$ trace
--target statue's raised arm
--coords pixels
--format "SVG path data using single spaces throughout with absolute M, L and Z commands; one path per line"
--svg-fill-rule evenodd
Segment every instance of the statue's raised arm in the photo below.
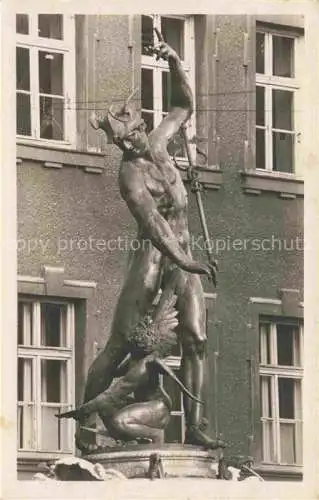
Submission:
M 161 58 L 167 61 L 169 66 L 171 87 L 170 90 L 170 109 L 168 113 L 164 118 L 160 124 L 149 136 L 150 141 L 154 144 L 160 142 L 161 146 L 166 146 L 168 141 L 177 133 L 182 125 L 189 119 L 193 112 L 193 97 L 191 88 L 187 76 L 177 52 L 165 42 L 161 34 L 155 30 L 159 39 L 159 44 L 152 49 L 156 55 L 157 59 Z

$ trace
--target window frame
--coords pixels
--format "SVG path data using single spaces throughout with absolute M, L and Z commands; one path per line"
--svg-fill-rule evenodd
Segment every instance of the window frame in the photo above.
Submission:
M 32 428 L 32 443 L 31 447 L 19 447 L 19 428 L 17 429 L 18 449 L 19 457 L 30 455 L 42 455 L 71 454 L 75 452 L 74 438 L 75 426 L 73 420 L 67 420 L 65 424 L 67 429 L 67 450 L 63 449 L 46 449 L 42 447 L 42 408 L 61 408 L 65 411 L 72 409 L 75 403 L 75 303 L 66 300 L 19 296 L 18 302 L 24 304 L 31 304 L 30 313 L 32 316 L 32 324 L 31 329 L 33 333 L 33 341 L 32 345 L 17 344 L 17 355 L 18 359 L 31 359 L 33 375 L 32 378 L 32 385 L 33 399 L 19 401 L 19 395 L 17 395 L 17 410 L 22 407 L 33 407 L 34 411 L 31 424 Z M 54 347 L 41 345 L 41 303 L 66 306 L 66 347 Z M 66 367 L 65 380 L 66 384 L 65 395 L 65 402 L 41 402 L 41 362 L 44 360 L 53 360 L 66 362 Z M 26 315 L 23 311 L 23 322 L 27 321 Z
M 260 33 L 264 35 L 265 50 L 264 53 L 264 73 L 258 73 L 256 67 L 256 86 L 264 87 L 265 91 L 264 112 L 264 125 L 256 125 L 256 130 L 264 130 L 265 136 L 265 168 L 258 167 L 256 162 L 256 170 L 262 173 L 264 172 L 279 176 L 294 177 L 301 173 L 302 159 L 302 141 L 303 119 L 301 111 L 302 109 L 302 54 L 304 43 L 304 39 L 302 35 L 291 30 L 281 30 L 257 24 L 256 29 L 256 34 Z M 293 58 L 294 76 L 290 77 L 285 77 L 272 75 L 273 59 L 273 36 L 289 38 L 294 40 L 293 51 Z M 292 115 L 293 123 L 292 130 L 278 129 L 273 126 L 273 122 L 272 90 L 279 90 L 293 92 Z M 289 172 L 273 169 L 273 132 L 292 135 L 294 140 L 292 147 L 292 153 L 293 163 Z
M 195 39 L 194 16 L 190 15 L 185 15 L 153 14 L 153 27 L 161 31 L 161 19 L 164 18 L 176 19 L 184 21 L 184 58 L 181 62 L 183 67 L 187 74 L 193 96 L 194 104 L 194 110 L 196 109 L 195 63 Z M 143 69 L 153 70 L 153 129 L 157 128 L 165 114 L 162 109 L 162 72 L 169 71 L 168 62 L 160 58 L 157 62 L 156 57 L 142 54 L 141 57 L 141 73 Z M 196 133 L 196 117 L 194 112 L 187 123 L 187 134 L 188 138 L 193 138 Z M 178 161 L 182 163 L 187 162 L 187 157 L 177 157 Z M 191 143 L 190 145 L 192 153 L 194 154 L 196 146 Z M 141 108 L 141 112 L 150 113 L 149 109 Z M 156 42 L 156 34 L 154 38 Z
M 55 147 L 64 147 L 75 148 L 76 144 L 76 114 L 75 110 L 76 94 L 75 59 L 75 16 L 62 14 L 63 18 L 63 40 L 37 36 L 38 25 L 37 21 L 39 13 L 28 13 L 29 23 L 29 34 L 24 34 L 16 33 L 16 47 L 25 48 L 29 50 L 30 72 L 30 91 L 27 92 L 16 89 L 16 94 L 28 93 L 30 95 L 31 123 L 31 135 L 29 136 L 16 133 L 16 138 L 19 143 L 34 145 L 34 144 Z M 40 109 L 39 98 L 40 94 L 39 85 L 39 62 L 38 57 L 39 51 L 52 52 L 63 55 L 63 96 L 61 99 L 64 103 L 64 139 L 60 140 L 43 138 L 40 137 Z M 56 96 L 50 94 L 50 98 Z
M 303 444 L 302 435 L 303 422 L 302 411 L 303 375 L 303 327 L 300 323 L 278 320 L 274 321 L 261 318 L 259 322 L 259 330 L 260 360 L 259 369 L 260 391 L 260 415 L 262 446 L 262 463 L 267 465 L 290 466 L 302 466 L 302 448 Z M 290 325 L 296 329 L 294 330 L 299 332 L 299 356 L 300 361 L 298 365 L 279 365 L 277 357 L 277 325 L 281 324 Z M 296 410 L 299 416 L 295 415 L 293 419 L 282 418 L 279 414 L 279 389 L 278 378 L 286 378 L 300 382 L 300 392 L 298 400 L 296 396 L 297 394 L 296 387 L 294 384 L 294 404 L 296 409 L 296 399 L 300 403 L 300 407 Z M 284 462 L 281 457 L 281 434 L 280 425 L 285 423 L 293 425 L 297 443 L 300 448 L 296 452 L 296 461 L 293 463 Z M 265 362 L 265 350 L 267 354 L 267 349 L 264 331 L 265 326 L 269 324 L 269 357 L 270 355 L 269 363 Z M 272 442 L 268 441 L 263 431 L 263 428 L 266 422 L 272 422 Z M 266 383 L 263 390 L 263 381 L 266 377 L 270 379 L 270 395 L 266 391 Z M 269 450 L 270 446 L 273 448 L 274 460 L 267 459 L 265 450 Z M 270 416 L 265 416 L 267 406 L 271 408 Z M 294 353 L 296 353 L 296 346 L 294 340 Z

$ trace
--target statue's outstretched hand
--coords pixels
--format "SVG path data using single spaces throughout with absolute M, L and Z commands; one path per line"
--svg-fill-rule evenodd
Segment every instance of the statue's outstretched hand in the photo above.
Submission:
M 153 51 L 156 55 L 156 60 L 158 60 L 161 58 L 168 61 L 169 57 L 178 58 L 178 56 L 175 50 L 166 43 L 162 34 L 157 28 L 153 28 L 157 36 L 158 40 L 158 45 L 154 46 Z
M 165 42 L 161 42 L 156 46 L 154 48 L 154 52 L 156 55 L 156 60 L 162 59 L 167 61 L 170 57 L 174 58 L 178 58 L 176 51 L 172 48 Z
M 218 266 L 216 261 L 212 259 L 211 260 L 209 263 L 201 265 L 203 266 L 203 274 L 205 274 L 213 283 L 216 288 L 217 282 L 217 276 Z
M 155 45 L 153 51 L 156 55 L 156 60 L 162 59 L 167 61 L 170 57 L 174 58 L 178 58 L 178 56 L 175 50 L 166 43 L 162 34 L 157 28 L 153 28 L 157 36 L 158 40 L 158 45 Z
M 217 263 L 214 259 L 210 257 L 208 263 L 204 263 L 193 260 L 192 261 L 188 261 L 182 265 L 180 265 L 181 269 L 188 272 L 196 274 L 205 275 L 212 281 L 216 288 L 217 282 L 217 274 L 218 268 Z

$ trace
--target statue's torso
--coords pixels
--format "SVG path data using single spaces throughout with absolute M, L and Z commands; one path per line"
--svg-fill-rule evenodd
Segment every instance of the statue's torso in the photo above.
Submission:
M 136 174 L 141 180 L 155 202 L 159 213 L 167 220 L 173 231 L 177 235 L 180 240 L 181 244 L 187 246 L 189 240 L 187 217 L 188 195 L 179 172 L 174 166 L 168 155 L 167 157 L 161 158 L 154 161 L 142 158 L 137 158 L 130 161 L 130 166 L 134 165 L 133 172 L 136 168 Z M 125 169 L 125 162 L 123 162 L 121 169 Z M 140 228 L 141 233 L 144 228 Z

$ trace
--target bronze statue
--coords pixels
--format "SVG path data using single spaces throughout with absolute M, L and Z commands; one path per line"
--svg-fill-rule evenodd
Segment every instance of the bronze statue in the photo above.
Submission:
M 138 440 L 148 440 L 156 444 L 162 443 L 163 431 L 169 422 L 172 404 L 170 397 L 160 385 L 159 374 L 166 374 L 172 378 L 186 395 L 199 403 L 202 403 L 188 391 L 163 360 L 171 351 L 177 340 L 174 330 L 178 323 L 176 318 L 177 312 L 174 307 L 177 298 L 175 294 L 176 276 L 176 271 L 165 288 L 157 305 L 131 332 L 127 332 L 126 342 L 130 347 L 130 354 L 117 369 L 115 375 L 121 377 L 110 387 L 91 400 L 83 404 L 78 409 L 55 415 L 59 418 L 73 418 L 82 421 L 89 417 L 93 412 L 97 412 L 108 431 L 108 435 L 117 440 L 127 441 Z
M 184 394 L 184 406 L 186 425 L 185 443 L 213 448 L 223 445 L 220 441 L 211 438 L 202 430 L 201 423 L 202 413 L 200 401 L 202 397 L 205 369 L 206 324 L 204 293 L 199 275 L 205 275 L 216 283 L 216 262 L 201 263 L 192 259 L 187 217 L 187 193 L 179 172 L 175 167 L 167 151 L 168 143 L 190 117 L 193 111 L 193 100 L 190 86 L 178 55 L 172 48 L 160 39 L 160 44 L 153 50 L 157 57 L 168 61 L 171 80 L 171 108 L 158 127 L 147 135 L 142 117 L 130 108 L 128 99 L 123 108 L 116 112 L 111 108 L 101 121 L 95 115 L 91 119 L 91 126 L 104 130 L 108 138 L 124 152 L 119 173 L 119 185 L 121 194 L 138 225 L 137 237 L 140 244 L 130 257 L 128 273 L 118 301 L 108 342 L 89 368 L 84 397 L 84 403 L 91 401 L 107 389 L 115 376 L 117 367 L 129 353 L 129 347 L 126 335 L 145 317 L 160 289 L 164 289 L 174 267 L 178 268 L 176 292 L 177 297 L 176 308 L 179 314 L 179 323 L 176 329 L 182 348 L 181 374 L 184 386 L 195 396 L 195 401 Z M 78 433 L 77 447 L 85 446 Z

